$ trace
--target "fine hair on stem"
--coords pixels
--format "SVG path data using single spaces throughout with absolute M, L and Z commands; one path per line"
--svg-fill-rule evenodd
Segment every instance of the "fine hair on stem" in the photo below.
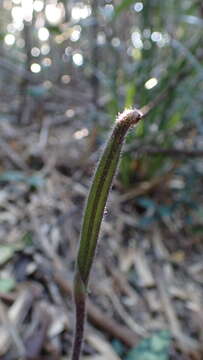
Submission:
M 117 117 L 111 134 L 105 145 L 92 180 L 84 211 L 78 251 L 75 268 L 74 283 L 73 290 L 75 309 L 75 330 L 73 343 L 71 360 L 79 360 L 82 348 L 86 311 L 86 301 L 88 289 L 88 285 L 89 277 L 93 262 L 98 241 L 99 233 L 104 212 L 108 196 L 116 170 L 118 166 L 122 147 L 127 131 L 139 122 L 142 117 L 142 113 L 136 109 L 126 109 Z

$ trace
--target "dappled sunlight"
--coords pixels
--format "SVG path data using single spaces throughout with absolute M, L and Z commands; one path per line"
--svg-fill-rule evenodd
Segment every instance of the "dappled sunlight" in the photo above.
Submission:
M 38 32 L 38 36 L 39 40 L 43 41 L 47 41 L 49 38 L 49 32 L 47 28 L 45 27 L 41 27 L 43 28 L 39 28 Z
M 158 80 L 156 78 L 152 78 L 148 80 L 147 80 L 145 84 L 145 88 L 148 90 L 152 89 L 153 88 L 158 84 Z
M 82 128 L 84 129 L 79 130 L 74 133 L 74 138 L 77 140 L 79 140 L 87 136 L 88 136 L 89 132 L 87 128 Z
M 24 20 L 30 22 L 28 21 L 32 21 L 33 11 L 33 0 L 21 0 L 21 9 L 23 17 Z
M 78 53 L 74 53 L 76 54 L 73 54 L 72 59 L 73 57 L 73 61 L 75 65 L 79 66 L 83 65 L 83 58 L 82 54 Z
M 77 21 L 81 19 L 85 19 L 91 15 L 91 7 L 81 2 L 77 2 L 75 6 L 73 6 L 71 12 L 71 16 L 73 20 Z
M 66 110 L 65 114 L 68 118 L 72 118 L 75 114 L 75 110 L 70 108 Z
M 71 41 L 75 42 L 79 40 L 81 35 L 81 26 L 77 25 L 73 27 L 71 32 L 70 39 Z
M 45 43 L 47 44 L 43 44 L 41 47 L 41 51 L 42 55 L 48 55 L 50 51 L 50 47 L 49 44 Z
M 42 60 L 42 64 L 44 67 L 48 67 L 52 65 L 52 59 L 47 57 L 46 57 Z
M 7 34 L 4 38 L 4 43 L 5 41 L 6 45 L 11 46 L 15 43 L 15 36 L 12 34 Z
M 41 67 L 40 64 L 36 63 L 31 64 L 31 67 L 30 68 L 33 73 L 39 73 L 41 71 Z
M 43 10 L 44 6 L 44 2 L 41 0 L 35 0 L 33 4 L 33 9 L 37 12 L 41 12 Z
M 54 5 L 55 4 L 50 4 L 46 5 L 45 9 L 45 13 L 47 21 L 51 24 L 53 25 L 57 25 L 61 23 L 64 17 L 64 8 L 62 3 Z
M 40 49 L 37 47 L 33 47 L 31 50 L 31 55 L 34 57 L 38 57 L 40 54 Z
M 61 78 L 62 83 L 67 84 L 69 84 L 71 80 L 71 79 L 70 75 L 63 75 Z
M 131 36 L 132 42 L 135 48 L 142 49 L 143 47 L 143 43 L 142 41 L 140 32 L 136 31 L 134 31 Z
M 143 10 L 143 3 L 141 2 L 136 2 L 134 5 L 134 10 L 139 13 L 140 12 Z

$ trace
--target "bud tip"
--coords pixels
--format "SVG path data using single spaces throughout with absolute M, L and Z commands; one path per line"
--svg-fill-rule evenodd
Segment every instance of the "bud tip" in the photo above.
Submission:
M 143 114 L 141 111 L 135 108 L 133 109 L 126 109 L 121 113 L 119 113 L 117 118 L 116 121 L 116 122 L 121 124 L 122 123 L 128 124 L 130 126 L 134 125 L 142 118 Z

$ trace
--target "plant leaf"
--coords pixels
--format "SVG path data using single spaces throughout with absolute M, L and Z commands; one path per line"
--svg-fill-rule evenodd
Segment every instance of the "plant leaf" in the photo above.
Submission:
M 122 4 L 120 4 L 115 8 L 114 17 L 115 18 L 124 10 L 137 1 L 133 0 L 124 0 L 120 3 Z
M 4 278 L 0 279 L 0 292 L 5 293 L 7 293 L 11 291 L 15 288 L 16 283 L 14 279 L 12 278 Z
M 171 341 L 171 336 L 169 331 L 164 330 L 159 332 L 158 332 L 150 337 L 151 338 L 144 339 L 137 347 L 133 349 L 128 353 L 126 359 L 124 360 L 169 360 L 169 349 Z
M 134 105 L 134 101 L 136 92 L 136 86 L 134 81 L 132 82 L 130 82 L 127 87 L 125 102 L 125 107 L 128 108 L 132 107 Z
M 0 182 L 23 182 L 31 186 L 36 187 L 36 188 L 41 186 L 44 184 L 44 180 L 42 176 L 38 175 L 34 175 L 28 176 L 22 172 L 18 171 L 7 171 L 1 174 L 0 175 Z
M 12 258 L 13 255 L 15 251 L 14 247 L 9 246 L 5 245 L 0 245 L 0 265 L 2 265 L 7 262 L 10 258 Z

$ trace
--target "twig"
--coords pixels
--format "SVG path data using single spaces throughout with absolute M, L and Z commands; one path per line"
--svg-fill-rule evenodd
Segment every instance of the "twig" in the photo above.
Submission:
M 114 293 L 113 292 L 109 292 L 109 296 L 111 301 L 115 308 L 117 312 L 121 318 L 127 326 L 127 327 L 140 336 L 146 336 L 147 334 L 147 333 L 146 329 L 135 321 L 130 314 L 126 311 L 124 307 L 121 303 L 119 297 Z
M 2 57 L 0 57 L 0 67 L 2 67 L 9 71 L 10 73 L 10 71 L 17 76 L 21 78 L 28 79 L 26 80 L 33 81 L 34 79 L 34 77 L 32 73 L 24 69 L 23 67 L 19 66 L 8 60 L 8 58 L 6 59 Z
M 157 268 L 156 271 L 157 280 L 156 283 L 157 284 L 164 312 L 167 319 L 173 335 L 176 339 L 182 351 L 186 352 L 189 351 L 195 351 L 199 349 L 199 345 L 197 341 L 188 336 L 189 335 L 184 334 L 179 321 L 176 315 L 174 308 L 173 308 L 169 292 L 168 293 L 168 288 L 166 278 L 164 275 L 165 271 L 165 269 L 161 272 L 159 268 Z
M 199 149 L 190 149 L 192 150 L 184 149 L 170 148 L 164 149 L 153 146 L 140 147 L 136 146 L 130 145 L 125 152 L 129 152 L 136 151 L 136 155 L 138 155 L 139 156 L 144 154 L 156 156 L 157 155 L 172 156 L 172 157 L 176 156 L 181 157 L 188 157 L 192 158 L 203 157 L 203 150 Z
M 19 332 L 16 326 L 10 319 L 6 311 L 6 309 L 2 301 L 0 299 L 0 317 L 5 330 L 6 331 L 2 331 L 1 336 L 1 344 L 0 351 L 1 355 L 8 350 L 7 349 L 7 348 L 11 341 L 15 344 L 19 358 L 25 359 L 25 350 L 24 345 L 21 338 L 19 334 Z
M 87 316 L 90 322 L 94 325 L 99 329 L 107 333 L 111 336 L 116 338 L 128 347 L 130 348 L 134 346 L 138 343 L 139 338 L 134 332 L 130 330 L 126 327 L 120 324 L 103 313 L 94 305 L 90 299 L 89 299 L 87 303 Z M 72 296 L 72 286 L 71 281 L 68 281 L 65 270 L 61 269 L 62 267 L 61 261 L 58 259 L 54 265 L 53 274 L 54 279 L 58 285 L 67 295 Z
M 28 169 L 27 165 L 26 164 L 22 158 L 15 152 L 7 142 L 2 139 L 0 139 L 0 147 L 2 152 L 10 159 L 13 164 L 14 165 L 19 169 L 24 171 Z
M 170 179 L 174 171 L 174 168 L 176 168 L 176 163 L 169 171 L 161 176 L 159 176 L 155 177 L 152 181 L 148 181 L 142 182 L 140 186 L 137 186 L 129 191 L 125 193 L 119 197 L 118 202 L 121 203 L 136 197 L 151 191 L 158 186 L 159 186 L 160 183 L 164 183 L 166 184 Z

